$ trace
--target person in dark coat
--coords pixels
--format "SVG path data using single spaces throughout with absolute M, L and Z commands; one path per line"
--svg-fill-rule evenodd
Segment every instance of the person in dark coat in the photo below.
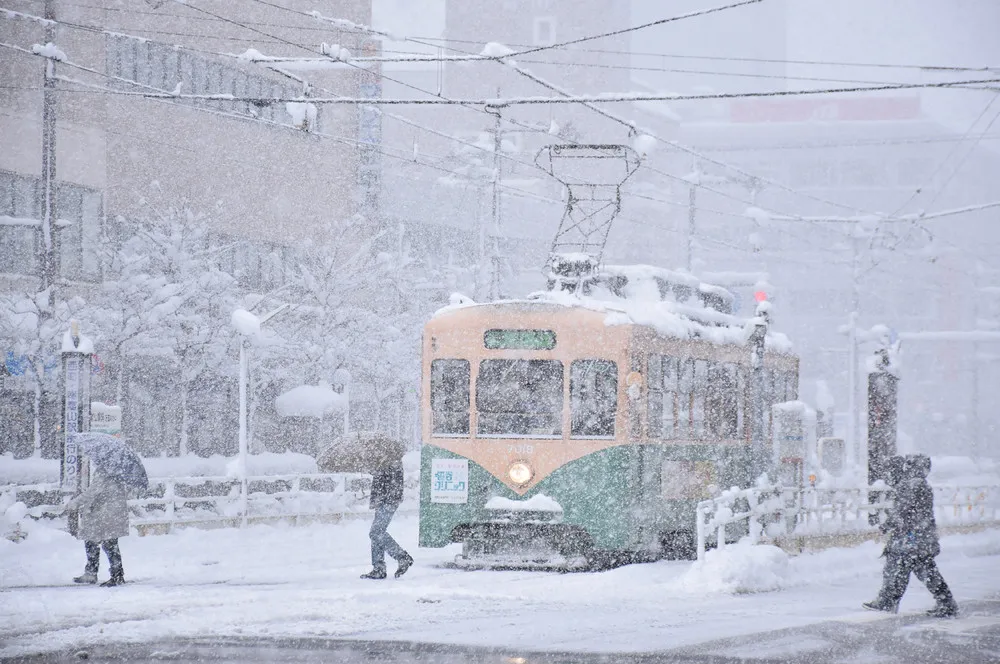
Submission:
M 118 538 L 129 535 L 129 523 L 127 501 L 130 489 L 114 478 L 94 470 L 88 487 L 71 499 L 67 505 L 71 518 L 78 518 L 75 536 L 84 541 L 87 560 L 84 574 L 73 579 L 76 584 L 96 584 L 98 575 L 100 554 L 102 547 L 110 564 L 110 579 L 100 585 L 107 587 L 121 585 L 125 582 Z
M 894 504 L 883 527 L 889 535 L 885 552 L 886 562 L 883 574 L 883 585 L 876 600 L 863 604 L 867 609 L 895 612 L 908 584 L 911 571 L 926 585 L 936 601 L 936 606 L 927 615 L 950 618 L 958 613 L 958 605 L 936 565 L 935 559 L 940 550 L 933 509 L 933 492 L 927 480 L 932 465 L 928 456 L 920 454 L 905 456 L 895 489 Z
M 371 491 L 370 506 L 376 513 L 370 530 L 372 570 L 360 577 L 366 579 L 385 579 L 387 575 L 385 558 L 386 554 L 398 562 L 398 567 L 395 573 L 396 578 L 402 576 L 415 561 L 387 532 L 388 525 L 402 500 L 404 478 L 401 458 L 384 458 L 372 471 L 373 480 Z

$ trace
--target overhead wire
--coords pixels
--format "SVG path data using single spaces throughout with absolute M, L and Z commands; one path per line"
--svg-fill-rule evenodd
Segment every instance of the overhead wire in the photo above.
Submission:
M 258 32 L 267 36 L 272 36 L 273 38 L 273 35 L 267 35 L 267 33 L 263 33 L 263 32 L 241 24 L 237 22 L 233 22 L 234 24 L 244 28 L 247 29 L 253 30 L 256 32 Z M 281 40 L 285 43 L 287 43 L 294 46 L 298 46 L 304 50 L 310 50 L 306 47 L 303 47 L 299 45 L 294 44 L 293 42 L 289 42 L 286 40 Z M 670 145 L 674 147 L 681 147 L 671 142 L 668 142 L 668 145 Z M 223 17 L 216 17 L 220 20 L 228 20 Z M 432 94 L 427 91 L 421 90 L 419 90 L 427 94 Z M 803 192 L 799 192 L 792 190 L 789 190 L 794 192 L 792 193 L 797 193 L 801 194 Z M 549 48 L 561 46 L 559 45 L 553 45 L 553 46 Z M 720 165 L 728 166 L 730 165 L 725 164 L 721 164 L 721 162 L 720 161 Z M 951 84 L 938 84 L 945 86 Z M 202 10 L 199 8 L 195 7 L 195 9 Z M 709 159 L 707 161 L 711 162 L 713 161 Z M 954 84 L 960 84 L 958 83 L 951 83 Z M 231 97 L 230 100 L 234 100 Z M 747 4 L 745 3 L 740 3 L 743 4 Z M 829 202 L 827 201 L 822 201 L 825 202 Z M 604 100 L 602 99 L 602 101 L 606 101 Z M 578 100 L 574 100 L 572 101 L 576 101 Z M 756 176 L 752 176 L 750 177 L 754 177 Z M 409 161 L 408 158 L 407 161 Z M 267 4 L 269 3 L 264 3 Z M 212 15 L 215 16 L 217 15 Z M 393 79 L 388 79 L 391 80 Z

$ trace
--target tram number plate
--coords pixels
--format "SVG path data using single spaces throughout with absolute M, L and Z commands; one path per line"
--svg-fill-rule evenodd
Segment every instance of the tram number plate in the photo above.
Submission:
M 513 454 L 528 455 L 533 454 L 534 450 L 533 445 L 527 444 L 517 444 L 515 445 L 508 445 L 508 453 Z
M 432 459 L 430 495 L 431 503 L 464 504 L 468 502 L 468 479 L 469 475 L 467 459 Z

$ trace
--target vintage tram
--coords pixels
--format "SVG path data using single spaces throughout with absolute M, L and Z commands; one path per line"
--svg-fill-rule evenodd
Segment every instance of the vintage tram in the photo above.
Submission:
M 770 435 L 753 427 L 769 427 L 770 404 L 796 398 L 798 361 L 783 336 L 770 331 L 761 335 L 762 363 L 749 344 L 754 322 L 730 315 L 732 296 L 727 290 L 698 282 L 689 275 L 642 266 L 606 267 L 586 295 L 548 291 L 524 300 L 447 306 L 425 325 L 423 338 L 422 434 L 419 541 L 426 548 L 462 542 L 461 563 L 488 565 L 591 565 L 693 552 L 696 504 L 721 488 L 748 485 L 762 468 L 755 464 L 751 446 Z

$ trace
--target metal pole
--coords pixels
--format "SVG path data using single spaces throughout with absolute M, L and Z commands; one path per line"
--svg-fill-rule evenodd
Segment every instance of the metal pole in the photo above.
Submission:
M 248 340 L 245 336 L 240 339 L 239 370 L 239 474 L 241 485 L 240 493 L 241 509 L 241 527 L 245 527 L 247 523 L 248 493 L 247 466 L 248 443 L 247 430 L 247 410 L 248 388 L 248 352 L 247 348 Z
M 56 184 L 56 96 L 55 61 L 46 57 L 43 84 L 42 162 L 43 204 L 41 224 L 42 241 L 39 250 L 39 271 L 42 291 L 50 289 L 57 276 L 55 237 L 53 230 L 56 214 L 55 188 Z M 46 43 L 53 43 L 55 39 L 55 0 L 45 0 L 44 17 L 51 21 L 45 25 L 44 36 Z M 42 317 L 47 318 L 55 299 L 53 291 L 47 290 L 48 306 Z

